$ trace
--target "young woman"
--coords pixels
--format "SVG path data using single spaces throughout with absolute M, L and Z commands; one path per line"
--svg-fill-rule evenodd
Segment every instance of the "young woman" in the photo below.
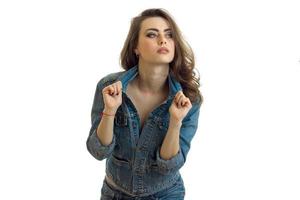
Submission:
M 101 200 L 112 199 L 168 199 L 177 200 L 184 199 L 185 193 L 185 187 L 179 170 L 184 164 L 198 125 L 199 110 L 203 99 L 199 89 L 199 78 L 195 78 L 193 53 L 190 47 L 184 40 L 177 25 L 168 13 L 162 9 L 148 9 L 132 19 L 131 26 L 120 57 L 121 66 L 126 70 L 109 74 L 98 82 L 94 98 L 91 115 L 92 125 L 87 142 L 87 149 L 98 160 L 106 159 L 106 174 L 101 191 Z

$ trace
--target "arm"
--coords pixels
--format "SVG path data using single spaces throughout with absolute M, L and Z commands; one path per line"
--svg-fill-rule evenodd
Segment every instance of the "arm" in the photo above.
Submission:
M 103 112 L 112 114 L 116 113 L 114 111 L 104 108 L 104 104 L 102 92 L 102 80 L 97 84 L 96 92 L 95 92 L 93 104 L 91 114 L 91 120 L 92 126 L 90 130 L 89 135 L 86 142 L 87 148 L 90 154 L 98 160 L 102 160 L 108 157 L 112 152 L 114 148 L 115 144 L 115 138 L 113 132 L 114 116 L 105 116 L 107 115 L 100 116 L 100 113 Z
M 165 160 L 169 160 L 170 159 L 178 153 L 180 146 L 179 142 L 180 130 L 182 123 L 181 121 L 178 121 L 172 118 L 171 117 L 169 125 L 168 130 L 165 137 L 162 145 L 160 149 L 160 157 Z
M 183 166 L 185 162 L 191 145 L 191 141 L 195 134 L 198 126 L 198 122 L 200 106 L 201 105 L 196 104 L 195 103 L 181 123 L 170 118 L 170 122 L 168 130 L 162 145 L 158 150 L 156 155 L 157 159 L 157 163 L 161 174 L 167 174 L 172 173 L 179 170 Z

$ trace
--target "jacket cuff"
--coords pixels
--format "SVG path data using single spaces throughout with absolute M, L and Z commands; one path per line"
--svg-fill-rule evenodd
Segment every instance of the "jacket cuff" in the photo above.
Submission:
M 114 148 L 115 144 L 115 135 L 113 134 L 112 142 L 108 145 L 103 145 L 98 137 L 95 129 L 89 138 L 87 145 L 88 149 L 93 156 L 98 160 L 102 160 L 108 157 L 112 152 Z
M 157 151 L 157 163 L 159 170 L 162 174 L 168 174 L 177 171 L 183 166 L 184 162 L 183 156 L 180 147 L 178 153 L 170 159 L 168 160 L 164 160 L 166 159 L 161 158 L 160 153 L 160 147 Z

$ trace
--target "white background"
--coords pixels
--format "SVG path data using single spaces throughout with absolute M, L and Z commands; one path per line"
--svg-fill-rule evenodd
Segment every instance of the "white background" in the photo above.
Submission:
M 46 1 L 6 1 L 0 2 L 0 102 L 0 159 L 0 199 L 6 200 L 15 199 L 47 200 L 60 199 L 99 199 L 104 173 L 105 161 L 101 162 L 93 158 L 86 149 L 86 141 L 90 127 L 90 113 L 95 90 L 98 80 L 109 73 L 122 70 L 119 64 L 119 55 L 128 31 L 131 18 L 137 15 L 146 8 L 159 7 L 167 9 L 175 19 L 194 51 L 196 59 L 196 66 L 200 73 L 201 91 L 205 99 L 200 111 L 199 127 L 193 140 L 187 161 L 181 171 L 185 183 L 187 200 L 218 200 L 222 199 L 239 200 L 264 200 L 269 199 L 300 200 L 300 124 L 300 97 L 299 93 L 300 79 L 300 10 L 296 0 L 269 1 L 265 0 L 193 1 L 125 1 L 110 1 L 106 3 L 99 1 L 58 0 Z

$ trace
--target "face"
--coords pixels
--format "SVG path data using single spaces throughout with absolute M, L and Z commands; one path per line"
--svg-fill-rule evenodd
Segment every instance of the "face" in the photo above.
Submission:
M 141 23 L 141 28 L 139 34 L 138 43 L 137 47 L 134 52 L 138 54 L 140 61 L 142 58 L 142 62 L 145 62 L 155 64 L 165 64 L 169 63 L 173 60 L 175 47 L 173 38 L 172 36 L 173 34 L 168 23 L 168 21 L 163 18 L 159 17 L 150 17 L 146 19 Z M 168 49 L 166 50 L 160 48 L 162 48 Z

